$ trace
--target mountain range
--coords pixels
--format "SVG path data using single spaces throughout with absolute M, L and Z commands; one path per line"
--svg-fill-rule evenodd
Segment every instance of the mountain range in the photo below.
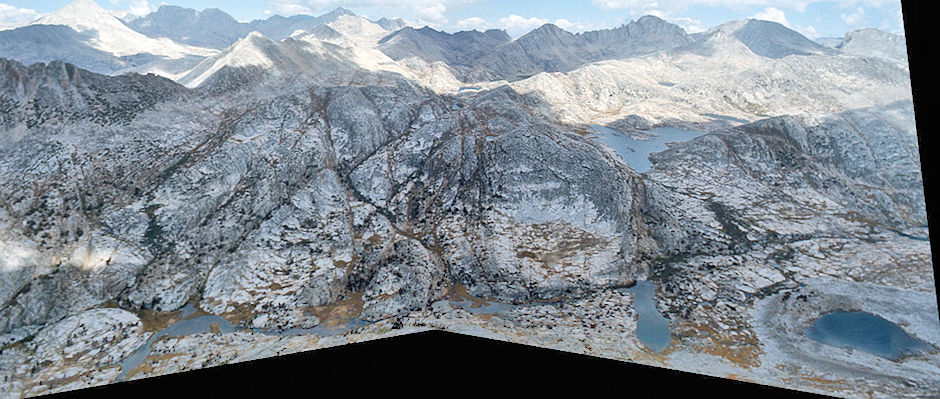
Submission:
M 148 15 L 124 21 L 115 17 L 89 0 L 80 0 L 25 27 L 0 32 L 0 56 L 28 64 L 61 60 L 89 70 L 106 74 L 119 74 L 128 72 L 151 73 L 180 80 L 205 59 L 227 49 L 254 31 L 276 42 L 301 34 L 339 45 L 380 51 L 403 67 L 419 74 L 438 63 L 436 67 L 467 86 L 503 81 L 513 82 L 545 72 L 569 72 L 593 62 L 626 59 L 687 46 L 719 31 L 730 34 L 758 56 L 778 59 L 791 55 L 828 55 L 847 54 L 904 61 L 904 38 L 875 30 L 853 32 L 833 47 L 820 45 L 775 22 L 755 20 L 732 21 L 702 33 L 689 35 L 680 27 L 653 16 L 646 16 L 620 27 L 574 34 L 549 23 L 514 40 L 502 30 L 443 32 L 428 27 L 414 28 L 405 20 L 384 18 L 371 22 L 342 7 L 321 16 L 274 17 L 242 23 L 218 9 L 196 10 L 167 5 Z M 876 45 L 863 44 L 873 40 L 881 41 Z

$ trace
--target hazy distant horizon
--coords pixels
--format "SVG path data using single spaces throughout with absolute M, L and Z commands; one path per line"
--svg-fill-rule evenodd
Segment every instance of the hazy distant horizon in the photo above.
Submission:
M 505 29 L 512 37 L 518 37 L 546 23 L 553 23 L 568 31 L 579 32 L 616 27 L 646 15 L 654 15 L 681 26 L 690 33 L 700 32 L 730 20 L 754 18 L 779 22 L 812 39 L 843 36 L 847 32 L 862 28 L 875 28 L 898 34 L 904 34 L 900 2 L 896 0 L 828 1 L 799 0 L 684 0 L 654 3 L 652 7 L 640 0 L 521 0 L 515 1 L 479 0 L 351 0 L 276 0 L 231 2 L 215 0 L 179 0 L 168 2 L 144 0 L 94 0 L 103 8 L 114 11 L 119 16 L 143 16 L 165 4 L 200 10 L 217 8 L 244 22 L 268 18 L 273 15 L 321 15 L 340 6 L 368 18 L 403 18 L 417 26 L 427 26 L 449 32 L 468 30 Z M 0 0 L 0 30 L 19 27 L 69 4 L 72 0 L 49 0 L 38 3 L 34 0 Z

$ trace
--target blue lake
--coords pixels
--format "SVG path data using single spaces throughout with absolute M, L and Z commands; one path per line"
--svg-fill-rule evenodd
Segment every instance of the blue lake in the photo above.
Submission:
M 635 286 L 623 290 L 633 294 L 632 304 L 638 316 L 636 335 L 640 342 L 655 352 L 660 352 L 665 349 L 672 340 L 669 322 L 656 308 L 655 293 L 657 287 L 654 283 L 647 281 L 637 281 Z M 450 301 L 451 303 L 475 314 L 499 314 L 516 308 L 532 306 L 546 306 L 543 304 L 514 304 L 498 302 L 489 300 L 482 304 L 477 303 L 464 299 Z
M 864 312 L 852 312 L 838 311 L 824 315 L 805 331 L 809 338 L 827 345 L 844 348 L 850 348 L 859 350 L 892 360 L 896 360 L 902 356 L 934 350 L 933 347 L 912 337 L 897 325 L 876 315 Z
M 657 135 L 648 140 L 640 140 L 634 139 L 619 131 L 605 126 L 597 125 L 590 125 L 598 135 L 597 139 L 602 143 L 615 150 L 623 159 L 628 164 L 638 173 L 648 172 L 653 165 L 649 159 L 650 154 L 663 151 L 669 148 L 667 144 L 687 141 L 706 134 L 705 132 L 695 131 L 669 127 L 654 128 L 649 131 Z
M 636 333 L 638 339 L 645 345 L 655 352 L 660 352 L 665 349 L 672 340 L 669 323 L 669 320 L 662 315 L 656 307 L 655 298 L 656 285 L 648 281 L 637 281 L 637 285 L 626 290 L 634 295 L 633 306 L 638 314 L 637 328 Z

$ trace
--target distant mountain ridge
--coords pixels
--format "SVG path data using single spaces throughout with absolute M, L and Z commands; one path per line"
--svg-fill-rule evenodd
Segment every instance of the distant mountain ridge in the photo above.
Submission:
M 41 62 L 64 61 L 97 73 L 114 74 L 136 68 L 141 68 L 153 63 L 164 63 L 168 69 L 190 68 L 202 58 L 214 54 L 216 50 L 183 44 L 164 38 L 153 38 L 133 30 L 110 12 L 100 7 L 93 0 L 78 0 L 23 27 L 0 32 L 0 58 L 14 59 L 26 64 Z
M 93 73 L 61 61 L 27 66 L 15 61 L 0 59 L 0 128 L 8 128 L 20 124 L 31 127 L 53 120 L 76 121 L 84 119 L 103 125 L 128 122 L 141 112 L 160 102 L 170 101 L 185 95 L 185 90 L 177 84 L 162 77 L 131 74 L 113 77 Z
M 293 38 L 333 44 L 336 48 L 317 43 L 319 55 L 339 51 L 345 54 L 336 58 L 351 65 L 321 64 L 345 70 L 371 65 L 368 70 L 383 70 L 437 82 L 437 87 L 478 87 L 523 80 L 541 73 L 567 73 L 596 62 L 628 59 L 703 43 L 721 32 L 747 50 L 734 53 L 746 58 L 750 55 L 774 59 L 792 56 L 847 54 L 885 59 L 903 64 L 906 57 L 903 40 L 879 31 L 851 33 L 838 43 L 830 41 L 826 47 L 778 23 L 752 19 L 727 22 L 708 31 L 690 35 L 681 27 L 654 16 L 645 16 L 616 28 L 574 33 L 552 24 L 546 24 L 514 40 L 503 30 L 444 32 L 429 27 L 417 28 L 400 18 L 369 20 L 341 7 L 320 16 L 299 15 L 288 17 L 274 16 L 249 22 L 240 22 L 219 9 L 209 8 L 202 11 L 164 4 L 156 11 L 140 18 L 120 20 L 91 0 L 77 0 L 69 5 L 23 28 L 0 32 L 0 57 L 15 59 L 26 64 L 62 60 L 97 73 L 118 74 L 129 72 L 153 73 L 179 81 L 190 87 L 209 78 L 198 73 L 215 69 L 204 64 L 206 60 L 226 51 L 253 32 L 283 48 L 290 48 L 283 41 Z M 700 46 L 690 51 L 711 51 L 709 46 Z M 230 57 L 222 63 L 239 61 Z
M 752 19 L 728 22 L 712 29 L 708 32 L 723 31 L 731 34 L 743 43 L 754 53 L 761 56 L 771 58 L 781 58 L 791 55 L 834 54 L 832 50 L 808 39 L 804 36 L 776 22 Z
M 401 57 L 409 51 L 417 51 L 415 55 L 431 61 L 451 59 L 464 80 L 518 80 L 543 72 L 566 72 L 591 62 L 635 56 L 672 48 L 691 43 L 692 39 L 682 28 L 653 16 L 645 16 L 622 27 L 574 34 L 552 24 L 546 24 L 515 40 L 507 41 L 508 35 L 491 31 L 476 34 L 464 32 L 451 34 L 425 29 L 415 31 L 407 41 L 388 39 L 381 49 L 394 58 Z M 465 53 L 445 49 L 457 42 L 471 49 Z M 421 53 L 422 48 L 429 51 Z
M 875 29 L 868 28 L 853 31 L 846 34 L 839 48 L 845 53 L 862 56 L 879 58 L 905 65 L 909 64 L 905 37 L 900 35 L 885 32 Z
M 118 57 L 142 54 L 150 54 L 172 59 L 178 59 L 189 55 L 204 56 L 215 54 L 215 50 L 186 45 L 164 38 L 153 38 L 135 31 L 111 13 L 97 5 L 93 0 L 76 0 L 68 5 L 31 23 L 33 25 L 54 26 L 58 25 L 67 26 L 80 33 L 85 33 L 91 37 L 86 43 L 94 48 L 113 54 Z
M 163 37 L 187 44 L 204 46 L 216 49 L 224 49 L 255 30 L 274 40 L 283 40 L 297 31 L 309 31 L 338 19 L 343 16 L 357 16 L 353 12 L 341 7 L 317 17 L 302 15 L 287 17 L 276 15 L 266 19 L 247 22 L 240 22 L 221 10 L 211 8 L 200 11 L 194 9 L 164 5 L 156 11 L 143 17 L 128 21 L 127 25 L 137 31 L 152 37 Z M 380 24 L 396 30 L 407 24 L 404 20 L 383 18 Z
M 82 34 L 67 26 L 55 25 L 32 25 L 0 32 L 0 58 L 14 59 L 26 65 L 51 62 L 57 60 L 72 63 L 90 71 L 105 74 L 112 74 L 133 64 L 132 61 L 94 48 L 85 43 L 91 38 L 88 34 Z
M 131 20 L 125 23 L 133 29 L 148 36 L 169 38 L 182 43 L 218 49 L 227 47 L 249 32 L 248 28 L 223 11 L 213 8 L 206 9 L 202 11 L 175 6 L 163 5 L 156 11 L 143 17 Z
M 428 61 L 440 61 L 453 64 L 465 64 L 499 46 L 509 43 L 513 40 L 505 31 L 493 29 L 484 32 L 472 31 L 464 31 L 451 34 L 426 27 L 418 29 L 411 27 L 405 27 L 380 40 L 378 48 L 392 58 L 397 60 L 413 56 L 417 56 Z

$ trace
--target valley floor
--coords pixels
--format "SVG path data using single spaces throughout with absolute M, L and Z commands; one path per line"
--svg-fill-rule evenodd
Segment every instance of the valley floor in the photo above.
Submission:
M 508 304 L 470 297 L 460 285 L 451 287 L 446 296 L 423 311 L 364 325 L 349 324 L 361 308 L 361 302 L 353 299 L 318 309 L 322 321 L 316 333 L 274 334 L 260 330 L 240 329 L 221 331 L 217 322 L 207 331 L 179 336 L 162 335 L 150 343 L 149 355 L 123 374 L 120 357 L 108 364 L 86 354 L 94 350 L 95 340 L 70 343 L 60 363 L 46 365 L 29 380 L 17 378 L 17 364 L 25 365 L 31 354 L 8 347 L 0 360 L 5 397 L 21 397 L 75 389 L 293 353 L 435 329 L 757 383 L 843 397 L 936 397 L 940 392 L 940 355 L 937 351 L 892 361 L 859 351 L 831 347 L 809 340 L 803 332 L 820 315 L 837 310 L 859 310 L 876 314 L 903 327 L 912 336 L 935 347 L 940 347 L 940 330 L 927 241 L 886 233 L 878 245 L 842 245 L 842 251 L 854 251 L 853 256 L 877 257 L 879 253 L 890 253 L 897 259 L 908 258 L 910 267 L 900 271 L 898 262 L 860 278 L 845 268 L 826 267 L 821 261 L 806 261 L 800 271 L 775 273 L 781 277 L 769 284 L 760 279 L 775 279 L 773 272 L 763 272 L 732 256 L 709 259 L 720 265 L 709 269 L 696 268 L 693 261 L 669 265 L 683 273 L 651 274 L 650 279 L 661 284 L 656 296 L 661 311 L 671 319 L 672 341 L 663 352 L 655 353 L 636 338 L 637 315 L 627 288 L 601 290 L 582 298 L 540 303 Z M 716 288 L 723 295 L 705 302 L 702 295 L 667 295 L 677 284 Z M 181 321 L 180 313 L 146 314 L 141 321 L 152 332 Z M 794 246 L 805 255 L 819 250 L 819 244 Z M 139 344 L 154 335 L 144 331 L 135 342 Z M 750 293 L 752 285 L 769 287 Z M 207 315 L 199 310 L 188 318 Z M 684 276 L 682 282 L 674 281 L 675 276 Z

